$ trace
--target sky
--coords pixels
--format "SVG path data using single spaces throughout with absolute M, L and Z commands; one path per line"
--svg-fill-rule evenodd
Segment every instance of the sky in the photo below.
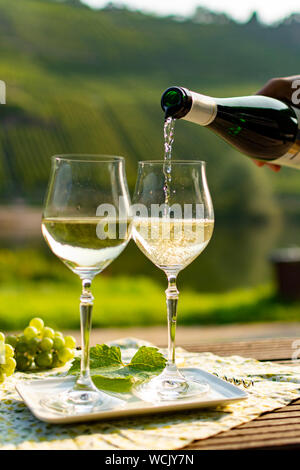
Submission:
M 300 0 L 224 0 L 114 0 L 114 3 L 124 4 L 133 9 L 138 9 L 163 15 L 173 14 L 186 15 L 191 15 L 197 6 L 203 6 L 215 11 L 228 13 L 237 20 L 244 21 L 248 19 L 251 13 L 255 10 L 259 13 L 261 20 L 267 23 L 270 23 L 296 12 L 300 13 Z M 107 4 L 109 0 L 82 0 L 92 7 L 102 7 Z

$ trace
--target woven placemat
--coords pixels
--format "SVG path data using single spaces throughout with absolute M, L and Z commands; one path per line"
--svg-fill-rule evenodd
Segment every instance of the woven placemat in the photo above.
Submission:
M 16 373 L 0 386 L 0 449 L 81 449 L 136 450 L 173 450 L 182 448 L 195 440 L 207 438 L 254 419 L 264 412 L 279 408 L 300 397 L 300 365 L 284 365 L 259 361 L 238 356 L 220 357 L 211 353 L 190 353 L 178 347 L 177 352 L 177 363 L 179 367 L 199 367 L 211 373 L 216 373 L 220 376 L 233 377 L 239 380 L 253 381 L 253 385 L 247 389 L 249 399 L 219 409 L 211 410 L 196 410 L 170 414 L 128 418 L 117 421 L 68 425 L 52 425 L 37 420 L 26 407 L 15 390 L 16 383 L 20 380 L 31 380 L 61 375 L 66 373 L 58 370 L 45 373 Z M 150 344 L 140 340 L 127 338 L 112 343 L 121 347 L 125 355 L 131 356 L 140 345 Z

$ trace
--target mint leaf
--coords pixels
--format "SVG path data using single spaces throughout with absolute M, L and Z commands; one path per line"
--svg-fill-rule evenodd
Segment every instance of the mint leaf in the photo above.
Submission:
M 119 347 L 115 346 L 110 347 L 104 344 L 90 348 L 90 368 L 93 382 L 100 389 L 122 393 L 129 392 L 134 384 L 149 379 L 151 376 L 160 374 L 166 366 L 166 360 L 157 348 L 142 346 L 136 353 L 129 364 L 123 364 L 121 356 L 121 351 Z M 80 370 L 80 358 L 75 358 L 70 369 L 67 374 L 79 374 Z

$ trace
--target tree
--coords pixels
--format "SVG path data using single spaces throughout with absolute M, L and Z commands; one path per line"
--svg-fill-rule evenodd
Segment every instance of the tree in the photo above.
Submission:
M 225 13 L 220 13 L 214 12 L 204 7 L 198 6 L 200 7 L 197 7 L 193 16 L 192 19 L 193 22 L 203 24 L 228 24 L 233 22 L 233 20 L 228 17 Z

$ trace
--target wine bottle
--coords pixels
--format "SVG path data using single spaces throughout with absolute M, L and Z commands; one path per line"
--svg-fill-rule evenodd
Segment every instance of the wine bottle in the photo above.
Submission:
M 259 95 L 229 98 L 214 98 L 193 92 L 181 87 L 170 87 L 162 95 L 161 104 L 167 118 L 182 119 L 207 127 L 244 154 L 256 159 L 276 164 L 300 169 L 300 109 L 295 108 L 284 102 L 273 98 Z

